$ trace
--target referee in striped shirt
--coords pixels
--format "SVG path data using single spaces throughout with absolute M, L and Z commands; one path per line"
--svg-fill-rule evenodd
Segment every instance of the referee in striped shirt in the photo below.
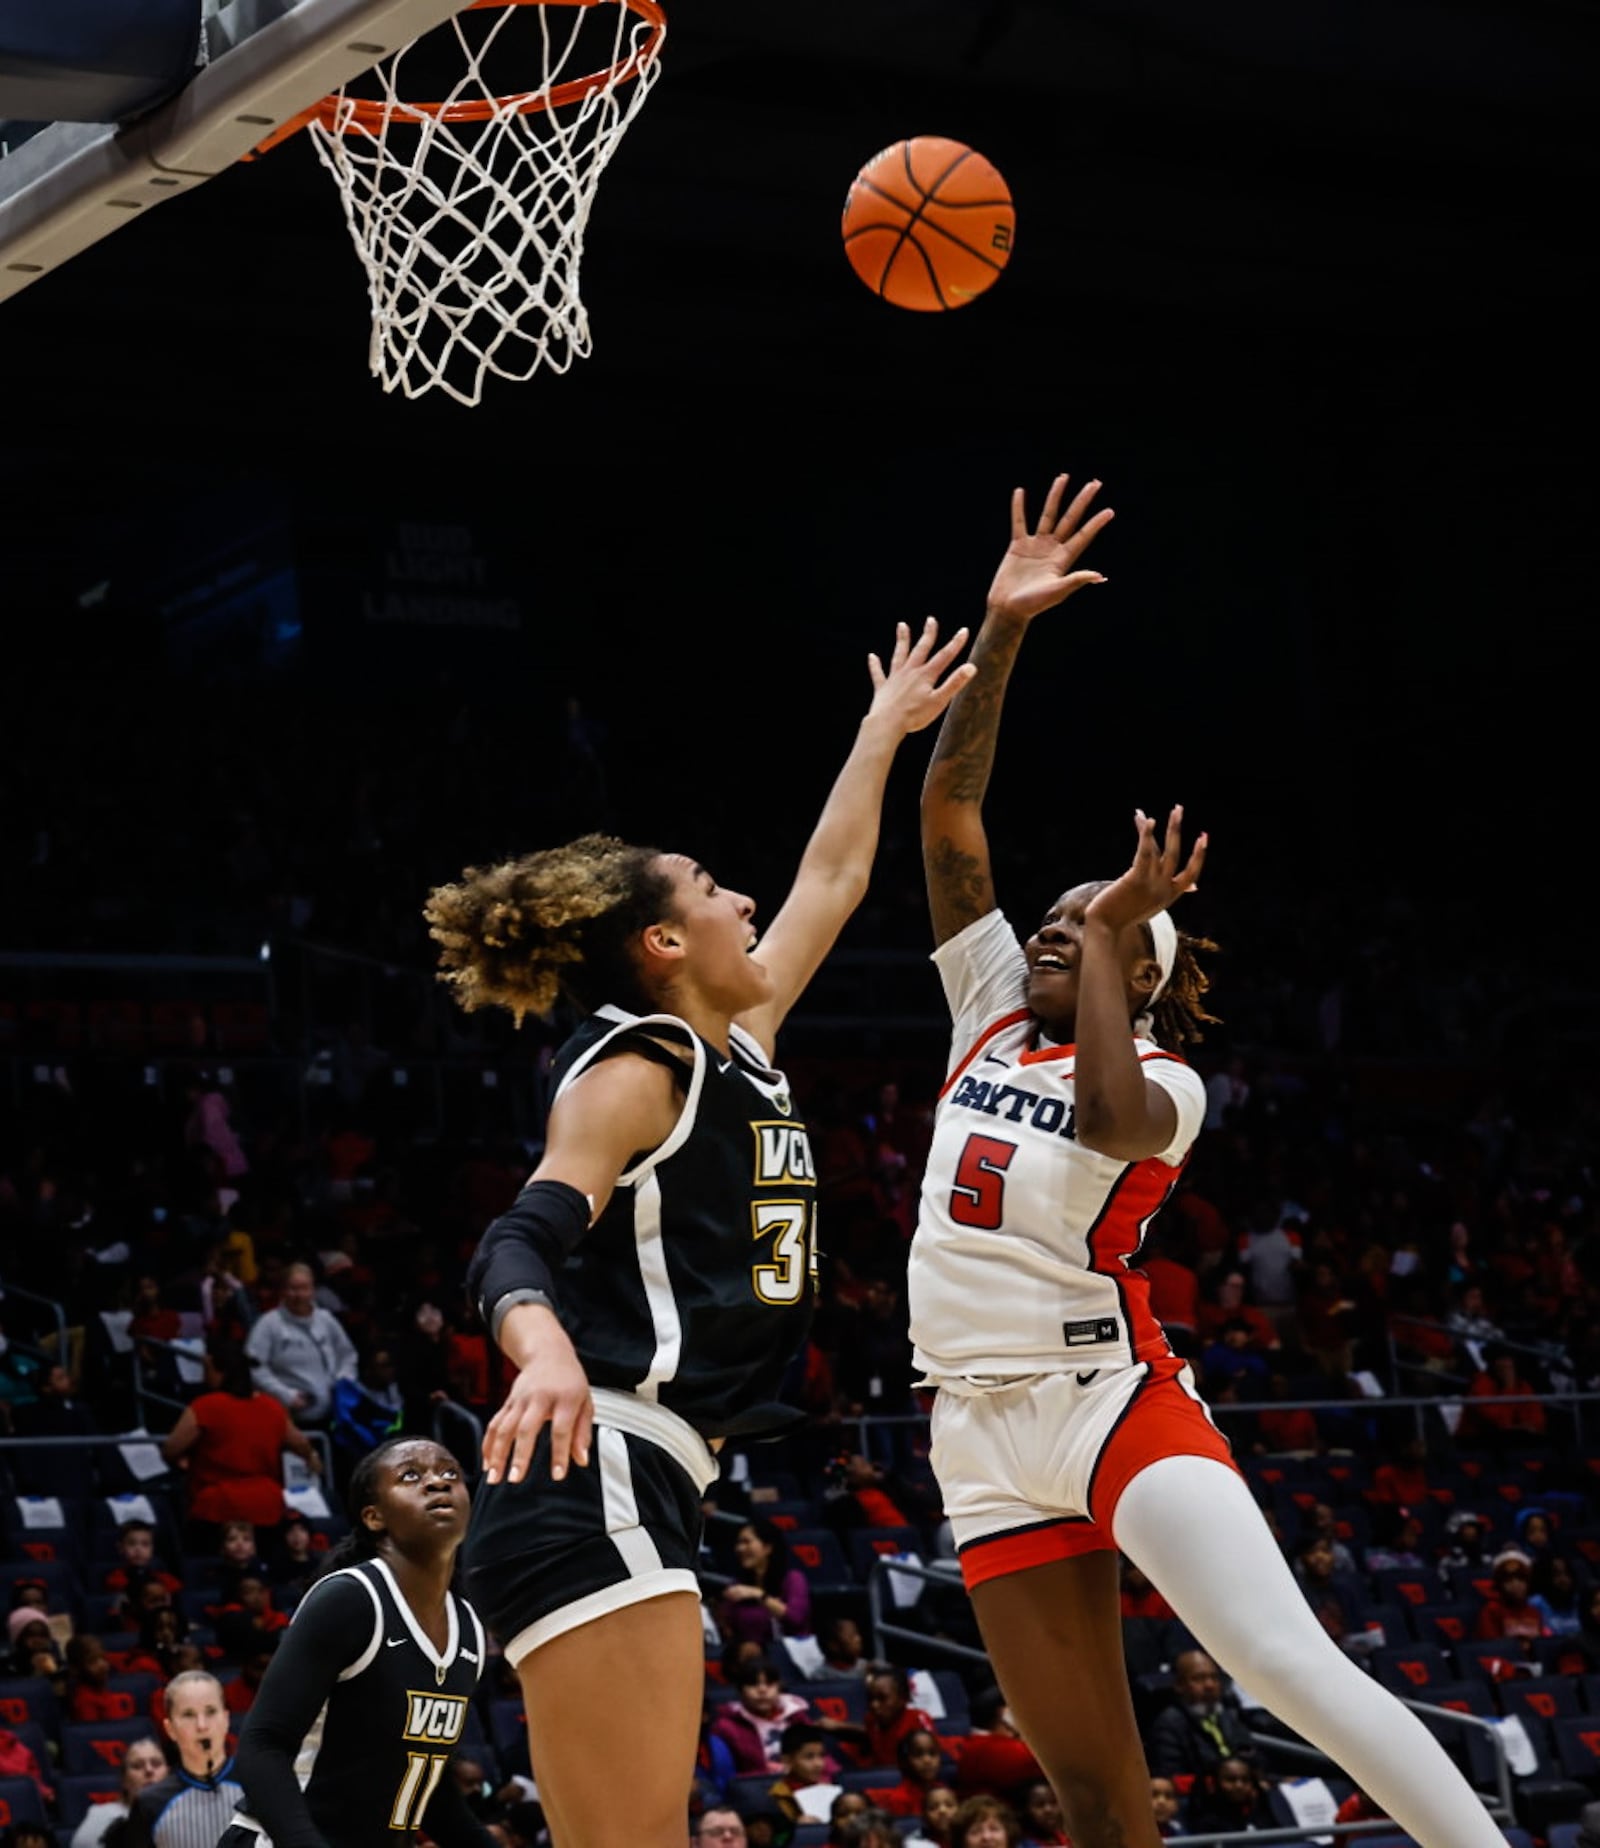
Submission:
M 177 1769 L 139 1793 L 133 1804 L 122 1839 L 122 1848 L 215 1848 L 244 1799 L 243 1789 L 233 1778 L 233 1759 L 227 1755 L 228 1716 L 220 1683 L 211 1674 L 191 1669 L 174 1676 L 164 1690 L 164 1729 L 178 1750 Z

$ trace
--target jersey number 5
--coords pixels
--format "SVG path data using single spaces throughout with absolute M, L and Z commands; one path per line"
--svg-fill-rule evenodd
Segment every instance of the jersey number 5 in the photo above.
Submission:
M 971 1134 L 960 1155 L 950 1201 L 951 1218 L 958 1224 L 977 1229 L 995 1230 L 1001 1226 L 1004 1174 L 1016 1152 L 1016 1145 L 980 1134 Z
M 780 1306 L 800 1302 L 808 1276 L 815 1283 L 817 1271 L 814 1207 L 810 1201 L 763 1201 L 753 1205 L 753 1237 L 758 1240 L 772 1235 L 771 1259 L 752 1266 L 752 1286 L 760 1302 Z
M 414 1831 L 420 1828 L 423 1815 L 434 1793 L 448 1760 L 448 1755 L 407 1753 L 407 1769 L 396 1794 L 389 1826 L 395 1830 Z

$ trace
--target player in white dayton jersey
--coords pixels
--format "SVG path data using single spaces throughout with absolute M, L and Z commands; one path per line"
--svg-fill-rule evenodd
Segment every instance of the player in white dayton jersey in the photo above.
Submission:
M 954 664 L 966 631 L 939 648 L 932 620 L 915 640 L 902 622 L 888 666 L 869 656 L 872 699 L 803 854 L 788 896 L 758 939 L 752 898 L 719 885 L 697 861 L 596 836 L 478 869 L 432 892 L 425 913 L 461 1002 L 549 1015 L 563 997 L 586 1016 L 559 1054 L 541 1161 L 515 1203 L 486 1230 L 467 1275 L 487 1329 L 518 1370 L 483 1437 L 484 1476 L 467 1545 L 468 1581 L 519 1680 L 541 1804 L 557 1848 L 684 1848 L 704 1685 L 701 1603 L 696 1577 L 705 1495 L 718 1470 L 712 1447 L 730 1436 L 779 1429 L 799 1416 L 777 1402 L 783 1370 L 803 1342 L 813 1294 L 815 1168 L 786 1083 L 771 1063 L 778 1029 L 867 890 L 891 765 L 904 738 L 934 723 L 972 670 Z M 649 1713 L 620 1744 L 616 1696 L 649 1664 Z M 761 775 L 730 733 L 730 766 Z
M 1137 811 L 1134 862 L 1119 879 L 1070 886 L 1021 945 L 997 908 L 982 812 L 1009 674 L 1031 621 L 1101 576 L 1078 563 L 1111 511 L 1089 512 L 1100 484 L 1092 480 L 1063 510 L 1068 478 L 1057 477 L 1031 530 L 1021 488 L 1012 497 L 1012 531 L 970 659 L 978 671 L 949 707 L 923 787 L 923 846 L 938 964 L 955 1021 L 951 1065 L 939 1107 L 910 1262 L 911 1331 L 919 1366 L 934 1385 L 933 1458 L 985 1644 L 1010 1707 L 1059 1795 L 1076 1848 L 1158 1848 L 1148 1781 L 1124 1668 L 1119 1609 L 1119 1550 L 1142 1569 L 1209 1653 L 1293 1730 L 1328 1752 L 1423 1848 L 1491 1848 L 1502 1836 L 1423 1724 L 1338 1648 L 1313 1614 L 1221 1437 L 1152 1315 L 1136 1256 L 1147 1226 L 1173 1187 L 1205 1114 L 1204 1086 L 1177 1052 L 1207 1021 L 1202 953 L 1215 947 L 1176 928 L 1167 909 L 1198 883 L 1207 837 L 1184 859 L 1179 808 L 1163 831 Z M 1081 759 L 1062 769 L 1063 792 L 1096 770 Z

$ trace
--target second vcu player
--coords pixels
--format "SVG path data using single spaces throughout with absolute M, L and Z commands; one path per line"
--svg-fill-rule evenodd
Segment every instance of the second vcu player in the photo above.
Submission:
M 485 1657 L 484 1630 L 473 1609 L 449 1588 L 470 1505 L 461 1467 L 450 1453 L 432 1441 L 403 1436 L 368 1452 L 353 1472 L 349 1496 L 353 1533 L 329 1554 L 329 1567 L 306 1594 L 278 1648 L 242 1727 L 235 1771 L 247 1801 L 218 1848 L 285 1848 L 405 1848 L 421 1829 L 442 1848 L 497 1848 L 445 1770 L 461 1739 Z

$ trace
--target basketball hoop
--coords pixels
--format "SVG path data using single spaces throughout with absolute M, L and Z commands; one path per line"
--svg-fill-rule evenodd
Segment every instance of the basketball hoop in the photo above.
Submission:
M 592 350 L 590 328 L 578 286 L 584 236 L 600 176 L 656 78 L 666 18 L 660 0 L 477 0 L 448 23 L 464 68 L 440 101 L 419 102 L 403 95 L 405 59 L 447 38 L 444 27 L 387 58 L 361 80 L 380 94 L 362 97 L 342 88 L 261 143 L 260 154 L 303 126 L 340 191 L 348 227 L 367 275 L 372 318 L 369 366 L 385 390 L 414 398 L 436 387 L 467 406 L 479 403 L 487 374 L 524 381 L 542 366 L 559 373 Z M 583 21 L 609 4 L 616 11 L 609 66 L 578 76 Z M 517 15 L 538 18 L 539 83 L 517 91 L 499 87 L 508 70 L 525 71 L 534 54 L 505 29 Z

